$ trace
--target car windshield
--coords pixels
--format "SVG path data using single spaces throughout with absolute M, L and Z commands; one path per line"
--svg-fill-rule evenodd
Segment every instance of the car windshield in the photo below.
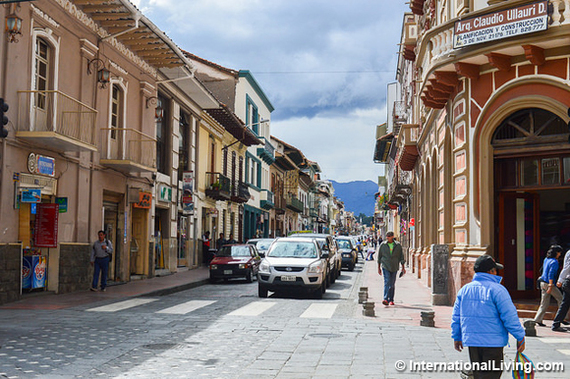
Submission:
M 217 252 L 216 256 L 221 257 L 247 257 L 251 256 L 250 252 L 249 247 L 245 246 L 224 246 Z
M 277 242 L 273 245 L 271 250 L 268 255 L 270 257 L 295 258 L 317 258 L 317 252 L 314 244 L 310 242 L 280 241 L 282 242 Z
M 337 243 L 340 249 L 352 249 L 352 248 L 351 244 L 349 240 L 337 240 Z
M 255 245 L 259 251 L 267 251 L 273 241 L 269 240 L 270 241 L 258 241 Z

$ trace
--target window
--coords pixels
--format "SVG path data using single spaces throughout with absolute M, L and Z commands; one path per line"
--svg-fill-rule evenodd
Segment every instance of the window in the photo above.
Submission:
M 169 113 L 169 109 L 167 100 L 163 97 L 159 96 L 157 106 L 161 106 L 163 110 L 163 116 L 159 119 L 157 119 L 156 126 L 156 132 L 157 160 L 157 171 L 169 175 L 168 168 L 168 155 L 169 137 L 168 128 L 167 124 L 170 117 Z
M 247 183 L 259 188 L 261 187 L 261 165 L 260 161 L 248 154 L 246 162 L 246 181 Z
M 35 98 L 35 107 L 46 111 L 47 104 L 45 91 L 48 90 L 49 80 L 49 73 L 50 69 L 49 65 L 50 57 L 50 46 L 42 39 L 37 37 L 35 48 L 35 72 L 33 80 L 33 90 L 37 91 Z
M 123 93 L 121 89 L 117 84 L 113 84 L 112 89 L 111 117 L 111 123 L 110 127 L 112 128 L 110 135 L 112 139 L 116 139 L 117 130 L 123 128 L 123 124 L 122 120 L 123 116 Z
M 190 157 L 189 147 L 190 139 L 190 124 L 189 122 L 190 118 L 189 114 L 181 110 L 179 120 L 179 157 L 178 176 L 178 180 L 182 181 L 184 171 L 189 171 L 190 169 L 189 165 Z
M 249 96 L 246 96 L 246 122 L 247 126 L 255 132 L 258 136 L 260 135 L 259 130 L 259 118 L 258 109 Z

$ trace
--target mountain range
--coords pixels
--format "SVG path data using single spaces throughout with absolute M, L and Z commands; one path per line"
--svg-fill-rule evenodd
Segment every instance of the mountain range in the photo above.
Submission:
M 331 180 L 335 191 L 335 196 L 343 202 L 345 206 L 345 210 L 353 212 L 355 216 L 359 216 L 362 213 L 368 216 L 373 216 L 374 212 L 375 200 L 374 195 L 378 190 L 378 184 L 371 180 L 365 181 L 353 181 L 345 183 L 341 183 Z

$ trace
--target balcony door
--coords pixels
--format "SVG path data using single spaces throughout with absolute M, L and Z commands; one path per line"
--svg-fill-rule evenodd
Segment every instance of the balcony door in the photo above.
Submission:
M 36 38 L 34 53 L 34 72 L 32 86 L 33 93 L 31 97 L 32 104 L 31 125 L 31 130 L 40 131 L 46 131 L 50 115 L 49 110 L 49 105 L 54 102 L 47 94 L 50 85 L 51 69 L 51 49 L 47 42 L 41 38 Z
M 126 156 L 125 144 L 126 144 L 124 132 L 124 100 L 125 98 L 123 89 L 115 82 L 111 87 L 111 97 L 109 127 L 107 138 L 109 159 L 120 160 L 130 159 L 130 157 Z

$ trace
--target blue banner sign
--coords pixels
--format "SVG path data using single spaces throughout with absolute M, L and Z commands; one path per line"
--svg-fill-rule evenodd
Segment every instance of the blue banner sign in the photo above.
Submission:
M 21 193 L 21 202 L 24 203 L 37 203 L 41 202 L 41 189 L 23 189 Z

